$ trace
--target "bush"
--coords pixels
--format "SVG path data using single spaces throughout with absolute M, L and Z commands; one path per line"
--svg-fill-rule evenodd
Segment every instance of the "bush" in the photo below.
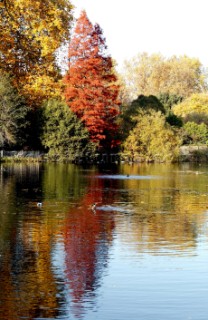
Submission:
M 48 157 L 53 160 L 59 160 L 76 161 L 87 154 L 90 154 L 92 158 L 95 151 L 95 145 L 89 141 L 89 135 L 88 131 L 84 127 L 80 120 L 75 115 L 64 102 L 57 100 L 49 100 L 43 105 L 42 110 L 43 123 L 42 142 L 45 148 L 48 149 Z
M 198 124 L 194 122 L 188 122 L 184 125 L 184 129 L 187 134 L 187 136 L 189 136 L 193 144 L 198 144 L 198 143 L 202 144 L 206 144 L 208 141 L 208 128 L 206 124 L 204 123 Z
M 130 132 L 126 140 L 124 141 L 122 155 L 123 157 L 132 161 L 140 160 L 141 161 L 157 161 L 161 162 L 170 161 L 174 161 L 177 157 L 179 153 L 179 147 L 181 144 L 181 140 L 176 133 L 178 132 L 172 129 L 170 125 L 166 123 L 165 116 L 161 112 L 152 110 L 147 112 L 141 111 L 137 117 L 135 117 L 136 125 Z

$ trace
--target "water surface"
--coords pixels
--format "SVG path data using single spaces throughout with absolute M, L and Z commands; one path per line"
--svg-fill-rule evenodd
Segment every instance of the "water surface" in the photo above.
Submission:
M 207 319 L 208 269 L 207 265 L 208 245 L 207 229 L 208 217 L 208 167 L 188 164 L 174 165 L 126 165 L 106 167 L 84 167 L 66 164 L 23 164 L 7 165 L 0 166 L 0 320 L 33 319 L 127 320 L 143 320 L 192 319 L 196 320 Z

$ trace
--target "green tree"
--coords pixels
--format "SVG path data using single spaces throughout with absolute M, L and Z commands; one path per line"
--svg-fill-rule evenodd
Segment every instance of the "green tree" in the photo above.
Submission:
M 149 96 L 139 95 L 137 99 L 136 99 L 132 102 L 130 107 L 129 110 L 136 110 L 141 109 L 145 111 L 151 110 L 160 111 L 163 113 L 165 113 L 165 110 L 163 105 L 156 96 L 151 95 Z
M 62 160 L 75 161 L 88 154 L 93 158 L 93 154 L 95 151 L 95 145 L 89 141 L 89 134 L 81 122 L 65 103 L 59 100 L 50 100 L 45 102 L 42 109 L 43 126 L 42 139 L 43 146 L 48 149 L 48 154 L 49 158 L 57 160 Z
M 26 106 L 22 97 L 18 94 L 17 90 L 13 86 L 11 82 L 12 80 L 10 76 L 6 73 L 2 73 L 0 79 L 0 147 L 7 147 L 13 145 L 23 146 L 24 140 L 24 130 L 27 125 L 26 117 L 28 110 Z
M 152 110 L 148 112 L 142 111 L 135 117 L 136 122 L 136 126 L 130 131 L 129 135 L 123 144 L 123 148 L 122 155 L 125 158 L 129 158 L 133 161 L 139 160 L 140 161 L 158 161 L 162 162 L 167 161 L 172 161 L 176 159 L 179 153 L 179 147 L 181 143 L 180 139 L 174 130 L 166 123 L 165 116 L 159 111 Z
M 168 116 L 171 111 L 173 106 L 177 104 L 182 102 L 183 98 L 182 97 L 175 94 L 164 93 L 160 93 L 158 96 L 158 100 L 161 102 L 165 109 L 166 114 L 167 114 Z
M 164 93 L 160 93 L 158 97 L 158 99 L 162 104 L 165 110 L 166 116 L 166 120 L 171 126 L 178 127 L 178 128 L 182 127 L 183 123 L 182 119 L 174 114 L 173 114 L 172 110 L 173 106 L 181 102 L 182 102 L 183 98 L 175 94 Z

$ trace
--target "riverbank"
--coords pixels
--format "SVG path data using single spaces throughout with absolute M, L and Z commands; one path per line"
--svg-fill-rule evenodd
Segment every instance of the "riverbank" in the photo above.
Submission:
M 208 146 L 206 145 L 197 146 L 195 145 L 185 145 L 180 147 L 180 151 L 179 162 L 207 162 L 208 160 Z
M 18 151 L 9 151 L 1 150 L 0 153 L 0 162 L 15 161 L 13 162 L 26 161 L 43 161 L 45 156 L 45 153 L 40 151 L 26 151 L 22 150 Z
M 0 150 L 0 162 L 8 162 L 12 161 L 16 162 L 23 161 L 39 161 L 39 162 L 48 160 L 47 155 L 48 154 L 41 151 L 10 151 Z M 180 148 L 180 154 L 177 162 L 208 162 L 208 146 L 204 145 L 197 146 L 195 145 L 185 145 Z M 122 161 L 122 160 L 119 154 L 108 154 L 104 153 L 102 154 L 97 154 L 93 162 L 98 163 L 118 163 Z M 91 163 L 92 159 L 87 157 L 85 158 L 79 158 L 74 162 L 79 163 Z M 138 160 L 134 162 L 139 162 Z

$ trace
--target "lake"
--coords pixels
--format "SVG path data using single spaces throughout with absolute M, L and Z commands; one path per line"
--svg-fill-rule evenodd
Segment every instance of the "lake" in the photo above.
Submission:
M 109 320 L 186 320 L 207 320 L 208 305 L 208 166 L 189 164 L 140 164 L 132 165 L 124 164 L 101 168 L 97 166 L 85 167 L 68 164 L 27 164 L 1 164 L 0 169 L 0 320 L 34 319 Z

